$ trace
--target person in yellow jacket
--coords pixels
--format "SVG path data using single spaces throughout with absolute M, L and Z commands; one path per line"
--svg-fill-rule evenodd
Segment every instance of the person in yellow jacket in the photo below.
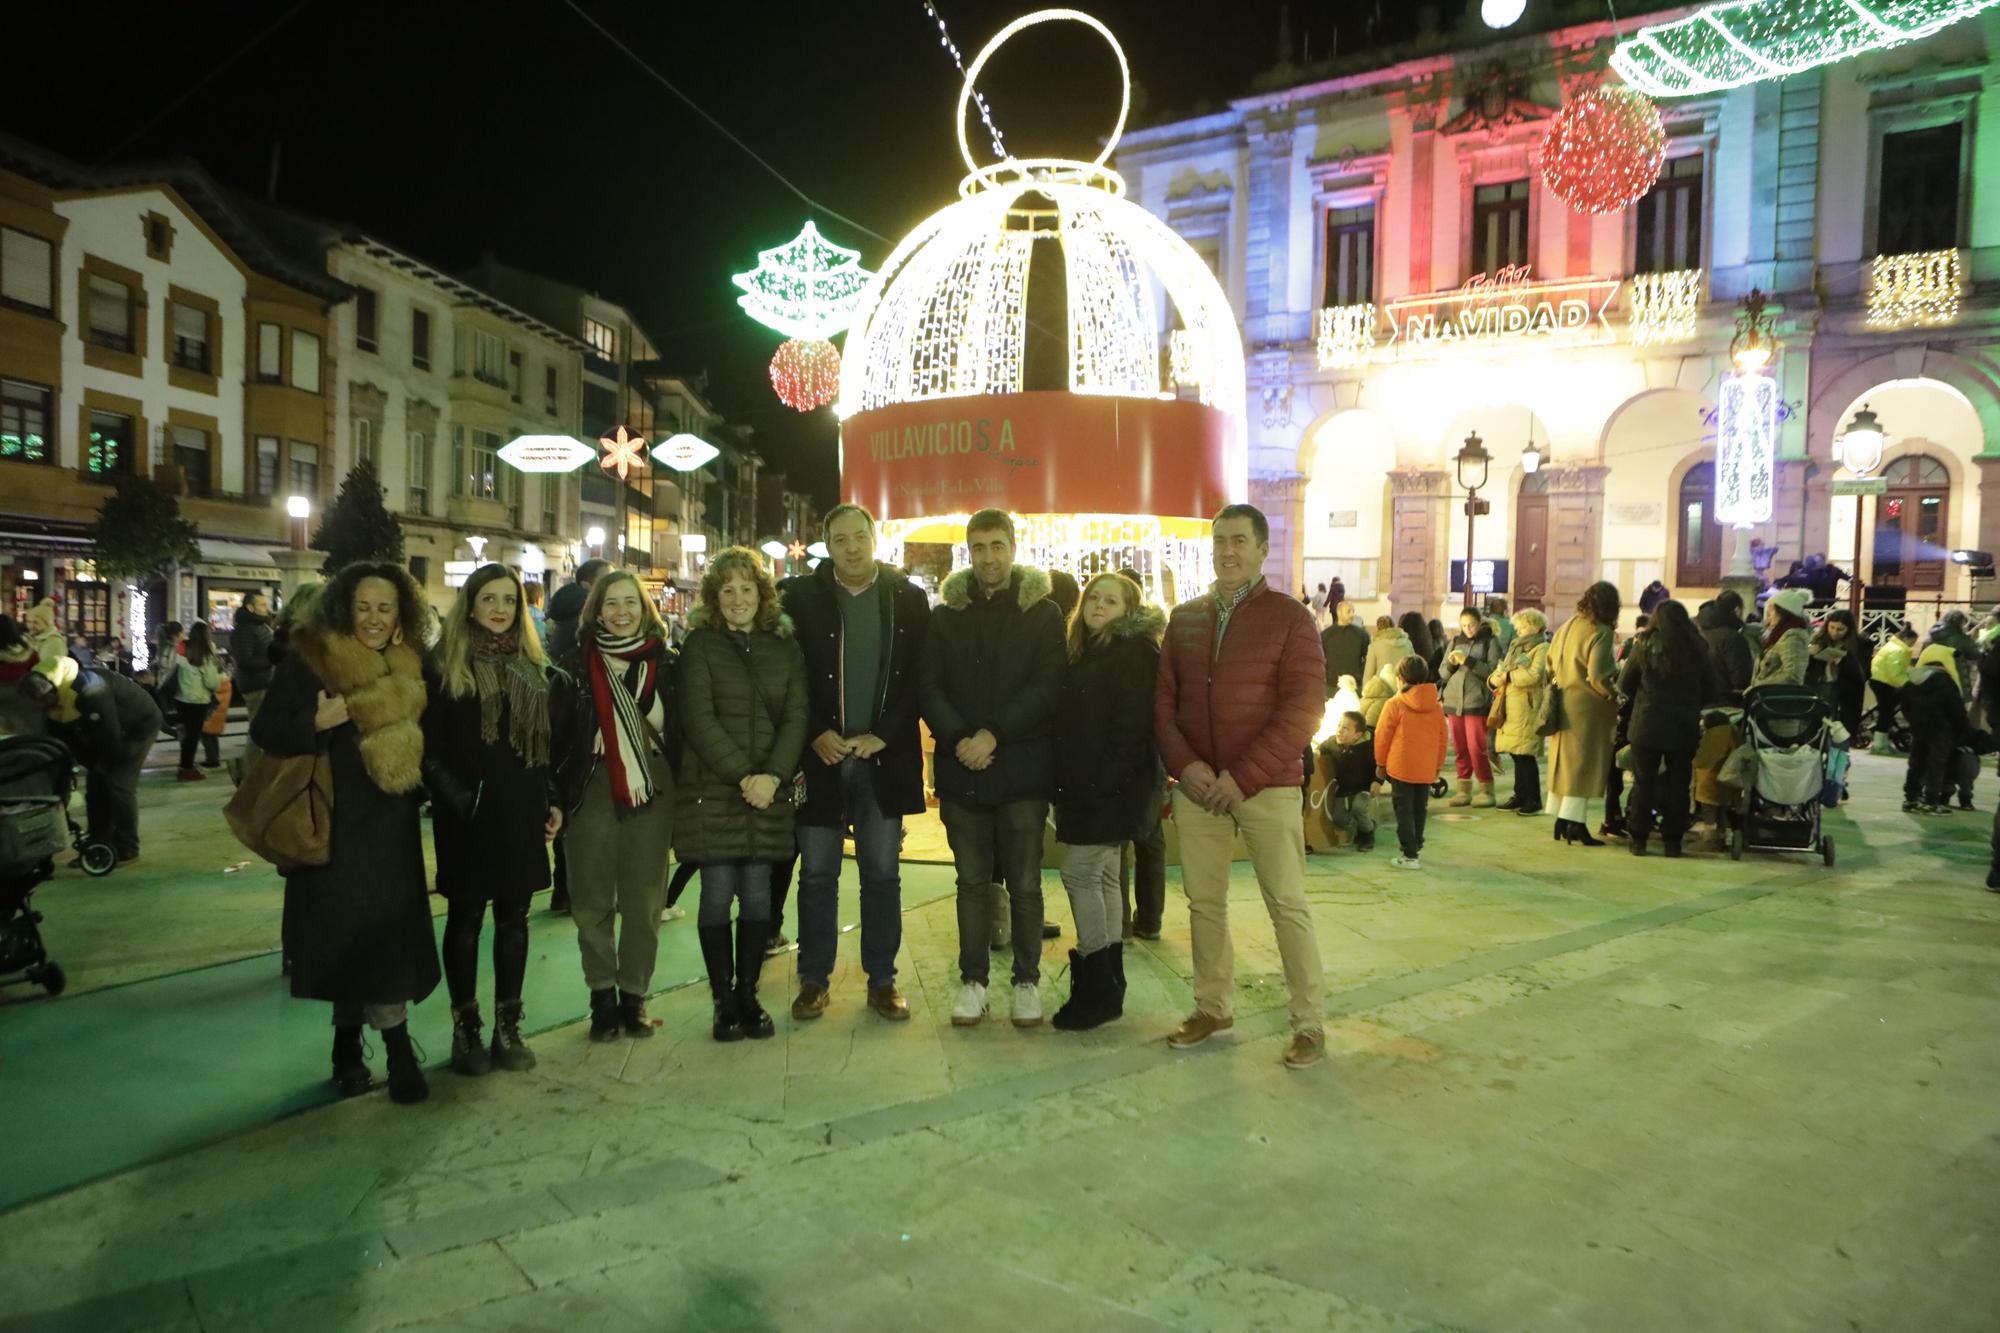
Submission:
M 1875 733 L 1877 750 L 1889 751 L 1888 733 L 1896 717 L 1902 692 L 1908 686 L 1917 634 L 1911 626 L 1904 624 L 1891 634 L 1882 647 L 1876 650 L 1871 663 L 1871 685 L 1876 701 Z

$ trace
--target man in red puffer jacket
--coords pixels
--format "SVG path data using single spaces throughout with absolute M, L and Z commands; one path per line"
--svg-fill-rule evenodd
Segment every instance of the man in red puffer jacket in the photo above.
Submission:
M 1233 837 L 1241 831 L 1273 922 L 1286 980 L 1293 1035 L 1284 1056 L 1287 1067 L 1305 1068 L 1323 1057 L 1323 969 L 1304 889 L 1303 755 L 1321 718 L 1324 704 L 1324 658 L 1312 610 L 1265 583 L 1261 570 L 1269 551 L 1268 519 L 1250 504 L 1222 508 L 1212 525 L 1214 584 L 1210 592 L 1175 608 L 1166 633 L 1155 694 L 1155 731 L 1167 773 L 1179 780 L 1172 802 L 1190 911 L 1196 1009 L 1168 1039 L 1175 1048 L 1191 1047 L 1232 1026 L 1233 961 L 1226 914 Z

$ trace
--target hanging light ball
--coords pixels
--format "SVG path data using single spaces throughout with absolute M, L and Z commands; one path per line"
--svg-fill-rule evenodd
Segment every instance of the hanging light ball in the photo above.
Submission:
M 1490 29 L 1503 29 L 1511 26 L 1521 18 L 1525 10 L 1526 0 L 1482 0 L 1480 11 L 1482 19 Z
M 809 412 L 832 401 L 838 396 L 841 360 L 838 350 L 829 341 L 790 339 L 779 347 L 770 365 L 770 378 L 780 401 L 800 412 Z
M 1618 213 L 1642 198 L 1657 181 L 1664 163 L 1667 137 L 1657 107 L 1643 94 L 1626 87 L 1601 87 L 1578 96 L 1561 109 L 1550 125 L 1543 144 L 1542 167 L 1547 186 L 1574 211 L 1595 215 Z

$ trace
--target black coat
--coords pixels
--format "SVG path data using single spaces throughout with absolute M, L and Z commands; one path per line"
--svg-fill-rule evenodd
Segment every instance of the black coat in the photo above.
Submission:
M 1625 663 L 1619 681 L 1619 693 L 1631 701 L 1630 715 L 1623 732 L 1633 746 L 1652 750 L 1693 752 L 1700 743 L 1701 710 L 1719 700 L 1722 692 L 1706 653 L 1698 662 L 1681 662 L 1673 672 L 1663 670 L 1657 643 L 1649 634 L 1638 637 Z
M 566 815 L 574 812 L 600 759 L 596 749 L 598 723 L 594 696 L 580 647 L 573 647 L 569 655 L 553 658 L 555 666 L 573 682 L 573 694 L 563 727 L 565 735 L 552 738 L 551 749 L 557 795 Z M 680 751 L 680 711 L 677 694 L 678 653 L 661 641 L 655 684 L 665 719 L 662 741 L 670 769 L 678 766 Z M 628 669 L 632 664 L 614 661 L 614 665 Z M 670 790 L 663 798 L 673 799 Z
M 562 663 L 577 653 L 579 618 L 590 593 L 588 588 L 574 581 L 556 590 L 549 598 L 545 613 L 549 628 L 549 655 L 552 662 Z
M 1920 666 L 1912 670 L 1909 681 L 1899 696 L 1898 706 L 1908 719 L 1913 731 L 1920 736 L 1956 744 L 1970 729 L 1960 688 L 1943 668 Z
M 1051 724 L 1066 665 L 1062 613 L 1048 597 L 1049 579 L 1041 570 L 1015 566 L 1008 589 L 993 598 L 975 594 L 972 571 L 962 569 L 944 580 L 942 605 L 933 611 L 923 658 L 922 707 L 935 740 L 934 779 L 939 797 L 988 807 L 1019 800 L 1049 800 L 1055 792 Z M 991 763 L 984 771 L 971 772 L 956 758 L 955 745 L 982 729 L 989 730 L 998 743 Z
M 1819 691 L 1834 715 L 1852 735 L 1859 732 L 1864 708 L 1867 673 L 1859 640 L 1851 636 L 1841 645 L 1833 645 L 1816 637 L 1811 650 L 1816 653 L 1829 646 L 1845 647 L 1846 652 L 1836 668 L 1829 674 L 1827 663 L 1815 656 L 1808 662 L 1806 683 Z
M 1333 795 L 1350 796 L 1367 794 L 1376 782 L 1376 762 L 1371 735 L 1364 734 L 1363 739 L 1352 745 L 1344 745 L 1330 737 L 1319 745 L 1319 753 L 1327 758 L 1331 772 Z
M 75 682 L 75 696 L 79 717 L 75 722 L 50 728 L 73 750 L 79 762 L 88 768 L 100 768 L 124 757 L 126 751 L 143 745 L 149 748 L 162 732 L 162 713 L 152 694 L 144 686 L 126 676 L 100 669 L 83 669 Z
M 683 743 L 673 836 L 676 860 L 694 863 L 739 860 L 776 863 L 796 855 L 794 780 L 807 739 L 807 685 L 804 659 L 793 639 L 788 619 L 775 631 L 734 632 L 708 624 L 704 608 L 689 616 L 693 629 L 682 648 L 680 674 Z M 767 774 L 779 780 L 773 803 L 761 812 L 744 801 L 739 783 L 755 774 Z
M 1721 613 L 1712 606 L 1698 614 L 1697 624 L 1708 646 L 1711 663 L 1726 703 L 1740 703 L 1742 692 L 1748 687 L 1757 663 L 1745 632 L 1744 623 L 1740 615 Z
M 1321 632 L 1321 640 L 1325 664 L 1326 687 L 1329 696 L 1336 690 L 1342 675 L 1353 676 L 1357 692 L 1366 681 L 1365 663 L 1371 641 L 1370 632 L 1357 623 L 1344 626 L 1335 624 Z
M 882 642 L 873 734 L 886 744 L 868 763 L 879 808 L 884 816 L 916 815 L 925 809 L 921 745 L 918 727 L 922 654 L 931 613 L 928 598 L 903 572 L 885 564 L 878 566 Z M 841 708 L 842 597 L 830 559 L 811 573 L 785 580 L 779 587 L 809 674 L 807 744 L 801 760 L 807 791 L 799 822 L 817 826 L 835 826 L 845 819 L 839 770 L 822 762 L 810 747 L 811 740 L 827 730 L 838 731 Z
M 1057 769 L 1055 806 L 1058 840 L 1071 845 L 1121 844 L 1143 838 L 1157 820 L 1163 798 L 1164 776 L 1154 737 L 1152 683 L 1157 676 L 1165 614 L 1147 606 L 1109 625 L 1107 639 L 1088 642 L 1063 678 L 1053 723 L 1054 744 L 1064 760 Z
M 557 746 L 573 741 L 574 690 L 567 674 L 549 667 L 551 761 L 530 768 L 508 741 L 511 713 L 503 699 L 496 740 L 488 743 L 481 735 L 479 696 L 452 697 L 434 671 L 426 674 L 431 696 L 425 714 L 425 781 L 432 798 L 432 837 L 436 855 L 436 888 L 447 898 L 481 902 L 522 898 L 550 885 L 549 851 L 543 831 L 550 807 L 560 804 L 554 776 Z
M 421 790 L 395 794 L 378 788 L 365 767 L 353 722 L 319 733 L 313 725 L 322 683 L 296 644 L 278 668 L 250 731 L 253 741 L 266 753 L 282 756 L 326 753 L 331 761 L 334 803 L 329 864 L 286 871 L 282 934 L 292 964 L 291 991 L 298 998 L 365 1004 L 421 1001 L 437 986 L 440 974 L 422 852 L 419 817 Z
M 271 618 L 239 607 L 228 639 L 234 687 L 238 694 L 254 693 L 268 688 L 274 669 L 271 653 L 273 630 Z

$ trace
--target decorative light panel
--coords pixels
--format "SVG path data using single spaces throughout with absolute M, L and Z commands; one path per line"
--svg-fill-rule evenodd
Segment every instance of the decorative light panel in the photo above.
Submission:
M 561 473 L 573 471 L 595 456 L 596 451 L 582 441 L 564 435 L 525 435 L 516 438 L 496 452 L 500 460 L 525 473 Z
M 1946 250 L 1877 256 L 1873 262 L 1866 323 L 1871 327 L 1891 328 L 1952 323 L 1958 313 L 1964 274 L 1959 250 Z
M 644 438 L 628 433 L 627 427 L 620 424 L 613 434 L 601 437 L 599 443 L 604 451 L 598 465 L 603 471 L 615 471 L 621 481 L 626 480 L 632 470 L 645 471 L 647 464 Z
M 1656 97 L 1686 97 L 1784 77 L 1860 54 L 1918 40 L 1987 9 L 2000 0 L 1727 0 L 1670 23 L 1645 27 L 1617 45 L 1609 64 L 1632 87 Z
M 691 433 L 680 433 L 674 435 L 653 449 L 652 457 L 662 465 L 683 472 L 692 472 L 719 457 L 721 450 Z
M 1674 272 L 1635 275 L 1630 281 L 1630 324 L 1632 343 L 1643 346 L 1684 342 L 1693 338 L 1696 332 L 1704 287 L 1704 270 L 1683 270 Z
M 812 222 L 807 220 L 799 236 L 781 247 L 760 251 L 756 269 L 733 275 L 733 281 L 745 291 L 738 304 L 753 318 L 788 337 L 807 341 L 827 339 L 846 328 L 872 275 L 859 266 L 860 252 L 827 242 Z
M 1371 303 L 1321 308 L 1317 313 L 1317 361 L 1320 369 L 1350 369 L 1364 365 L 1373 359 L 1378 323 L 1376 307 Z
M 1717 485 L 1716 516 L 1718 521 L 1744 528 L 1769 521 L 1773 512 L 1776 443 L 1778 424 L 1778 390 L 1775 380 L 1759 373 L 1726 375 L 1721 382 L 1717 421 Z

